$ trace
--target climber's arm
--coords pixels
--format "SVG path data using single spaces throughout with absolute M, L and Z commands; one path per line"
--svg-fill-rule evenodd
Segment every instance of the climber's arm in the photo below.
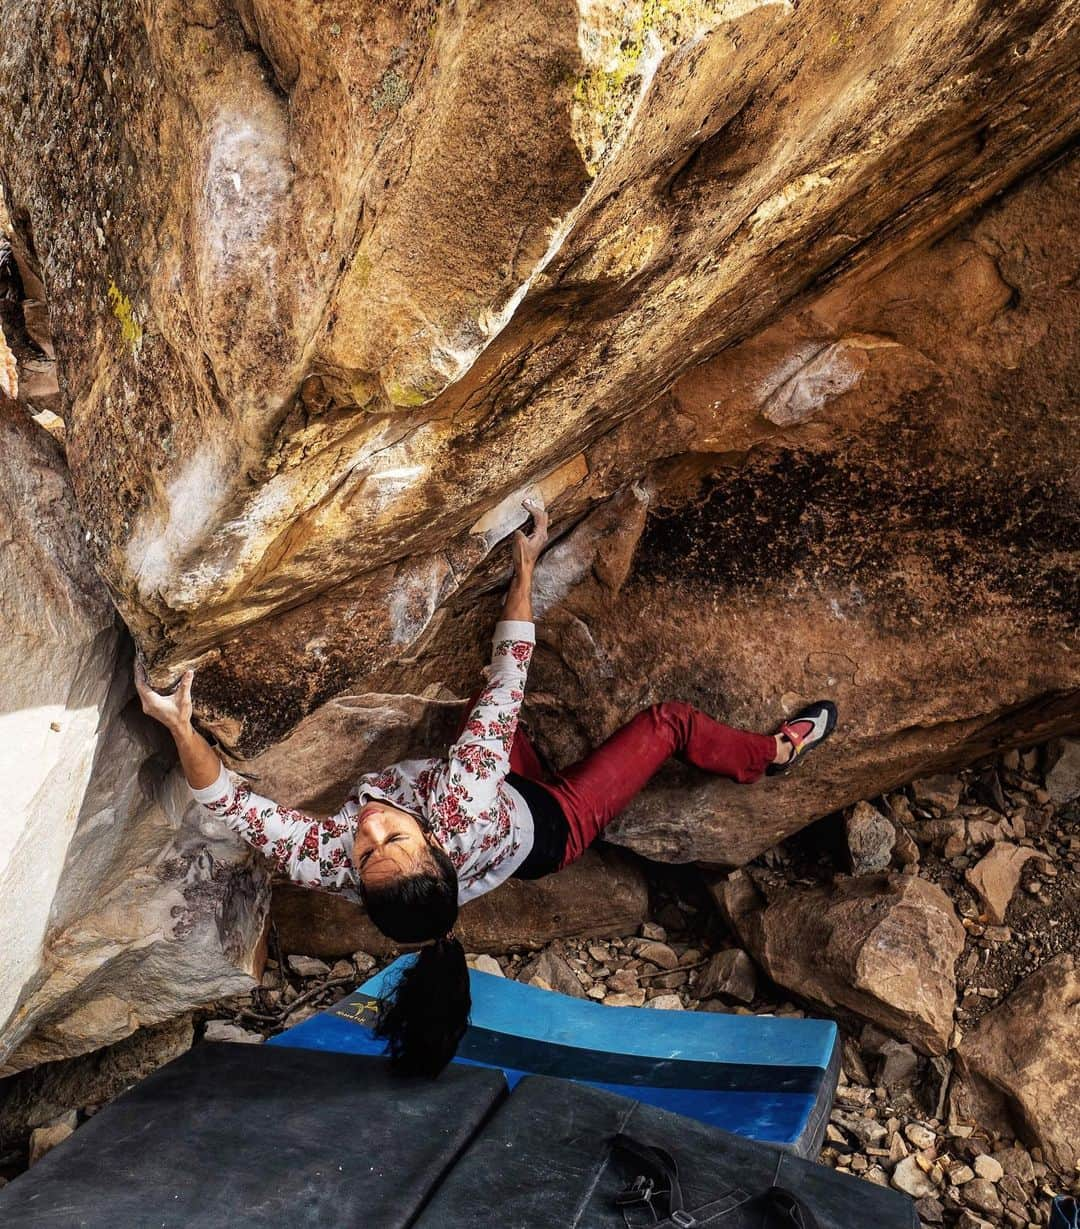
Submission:
M 352 811 L 348 806 L 331 819 L 321 820 L 254 793 L 248 783 L 229 771 L 203 737 L 191 725 L 191 688 L 193 672 L 187 671 L 171 696 L 152 691 L 140 662 L 136 669 L 136 686 L 145 712 L 163 724 L 172 734 L 186 779 L 195 799 L 209 814 L 221 819 L 248 843 L 270 857 L 279 870 L 297 882 L 311 887 L 341 887 L 352 882 L 351 852 L 355 827 Z
M 143 711 L 165 726 L 172 734 L 186 779 L 193 790 L 204 789 L 216 781 L 222 768 L 220 759 L 203 736 L 193 729 L 191 722 L 192 712 L 191 691 L 194 671 L 185 671 L 172 694 L 161 694 L 151 689 L 144 665 L 138 660 L 135 670 L 135 683 Z
M 514 534 L 513 549 L 514 570 L 500 617 L 500 622 L 532 622 L 532 590 L 535 565 L 547 542 L 548 524 L 548 515 L 545 508 L 535 501 L 526 499 L 523 505 L 533 520 L 533 530 L 529 535 L 519 530 Z

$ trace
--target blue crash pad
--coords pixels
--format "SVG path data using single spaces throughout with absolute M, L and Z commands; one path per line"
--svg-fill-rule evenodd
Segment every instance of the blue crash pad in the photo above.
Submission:
M 801 1156 L 817 1156 L 831 1109 L 839 1070 L 837 1026 L 829 1021 L 610 1007 L 471 970 L 472 1014 L 455 1062 L 503 1069 L 511 1088 L 526 1075 L 541 1074 L 583 1082 L 750 1138 L 781 1145 Z M 371 1029 L 378 1001 L 412 957 L 406 955 L 334 1006 L 275 1037 L 267 1044 L 355 1054 L 380 1054 L 385 1047 Z

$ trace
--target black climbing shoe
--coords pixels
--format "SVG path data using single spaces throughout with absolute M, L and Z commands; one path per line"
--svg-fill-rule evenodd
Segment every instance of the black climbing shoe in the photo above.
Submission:
M 785 762 L 767 765 L 766 775 L 780 775 L 786 773 L 812 749 L 825 740 L 834 730 L 837 720 L 837 708 L 831 701 L 823 700 L 807 706 L 781 725 L 775 733 L 791 747 L 791 754 Z

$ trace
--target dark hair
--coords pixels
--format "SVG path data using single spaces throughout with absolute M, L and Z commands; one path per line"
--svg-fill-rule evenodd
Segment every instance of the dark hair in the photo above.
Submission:
M 397 943 L 427 943 L 399 978 L 390 998 L 383 1000 L 375 1028 L 376 1035 L 387 1040 L 387 1050 L 395 1067 L 404 1073 L 436 1076 L 452 1058 L 466 1030 L 471 1003 L 468 972 L 463 946 L 451 934 L 457 915 L 458 880 L 453 864 L 442 849 L 431 846 L 429 866 L 375 887 L 361 889 L 365 905 L 374 924 Z

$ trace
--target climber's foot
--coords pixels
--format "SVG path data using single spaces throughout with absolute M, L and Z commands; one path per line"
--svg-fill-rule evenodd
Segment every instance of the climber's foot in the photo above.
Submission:
M 837 721 L 837 707 L 830 701 L 822 700 L 807 706 L 781 725 L 775 736 L 777 743 L 777 759 L 766 768 L 767 775 L 777 775 L 787 772 L 811 750 L 822 742 L 832 733 Z

